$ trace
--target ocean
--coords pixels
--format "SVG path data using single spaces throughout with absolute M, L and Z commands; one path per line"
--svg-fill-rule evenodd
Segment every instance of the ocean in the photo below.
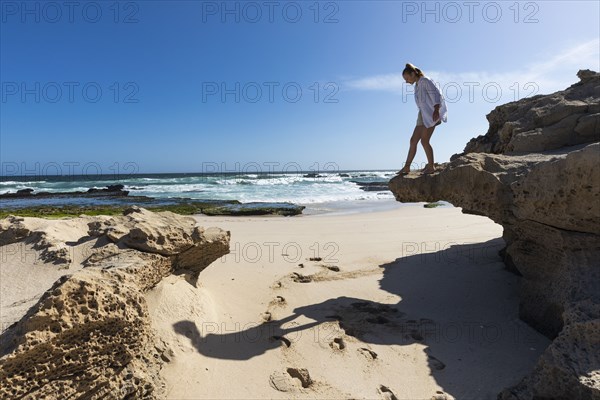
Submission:
M 387 170 L 357 171 L 315 172 L 223 173 L 184 173 L 138 174 L 126 176 L 96 175 L 4 176 L 0 177 L 0 194 L 26 189 L 33 189 L 33 193 L 42 192 L 63 192 L 86 191 L 91 188 L 102 189 L 109 185 L 121 184 L 130 196 L 147 196 L 160 200 L 179 199 L 184 198 L 196 200 L 237 200 L 243 203 L 254 202 L 263 202 L 272 203 L 287 202 L 310 207 L 317 209 L 320 204 L 337 205 L 341 208 L 346 208 L 351 204 L 367 201 L 371 204 L 377 204 L 379 200 L 389 202 L 394 199 L 392 193 L 382 188 L 368 191 L 362 190 L 360 184 L 380 182 L 385 185 L 394 175 L 396 171 Z M 26 205 L 61 204 L 106 204 L 119 201 L 119 199 L 82 199 L 63 197 L 65 198 L 29 199 L 2 199 L 0 206 L 9 207 L 21 207 Z

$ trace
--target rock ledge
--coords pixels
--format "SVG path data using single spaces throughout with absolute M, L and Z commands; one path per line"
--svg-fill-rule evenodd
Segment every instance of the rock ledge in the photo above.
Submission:
M 487 216 L 503 227 L 506 247 L 501 253 L 508 268 L 522 276 L 519 317 L 541 332 L 555 339 L 540 359 L 534 371 L 517 386 L 502 393 L 500 399 L 600 399 L 600 99 L 600 74 L 586 69 L 577 74 L 581 81 L 560 92 L 528 98 L 497 107 L 487 117 L 490 124 L 487 133 L 469 141 L 463 153 L 455 155 L 434 174 L 397 176 L 388 183 L 398 201 L 411 202 L 447 200 L 467 213 Z

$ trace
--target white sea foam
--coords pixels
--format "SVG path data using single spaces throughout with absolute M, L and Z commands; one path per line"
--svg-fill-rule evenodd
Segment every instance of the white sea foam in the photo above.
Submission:
M 164 177 L 130 177 L 118 180 L 107 180 L 51 181 L 31 181 L 23 182 L 13 181 L 1 182 L 3 186 L 0 193 L 13 192 L 20 189 L 31 187 L 37 192 L 41 191 L 54 192 L 87 191 L 90 187 L 103 188 L 108 185 L 123 184 L 125 189 L 132 195 L 143 195 L 160 198 L 177 197 L 181 198 L 235 200 L 243 202 L 290 202 L 300 204 L 311 204 L 325 202 L 368 200 L 394 198 L 389 191 L 364 191 L 353 181 L 368 182 L 387 182 L 393 175 L 394 171 L 353 171 L 331 172 L 310 172 L 258 174 L 251 173 L 224 175 L 204 175 Z M 313 178 L 310 174 L 316 174 Z
M 2 181 L 1 183 L 0 181 L 0 186 L 19 185 L 36 185 L 42 183 L 46 183 L 46 181 Z

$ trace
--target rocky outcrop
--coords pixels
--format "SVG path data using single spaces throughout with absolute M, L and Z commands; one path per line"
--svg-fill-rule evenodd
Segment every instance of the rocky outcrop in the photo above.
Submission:
M 24 218 L 16 216 L 10 216 L 0 221 L 0 246 L 11 244 L 23 240 L 31 234 L 31 229 L 24 224 Z
M 580 70 L 577 74 L 581 81 L 564 90 L 548 95 L 539 95 L 503 105 L 493 110 L 487 117 L 489 124 L 489 129 L 487 133 L 469 141 L 462 154 L 477 152 L 501 154 L 512 152 L 540 152 L 585 143 L 598 142 L 600 134 L 600 113 L 598 73 L 588 70 Z
M 32 244 L 34 249 L 40 251 L 39 255 L 41 260 L 55 264 L 71 264 L 72 258 L 64 239 L 59 233 L 39 223 L 34 219 L 28 219 L 27 223 L 25 218 L 12 215 L 0 221 L 0 246 L 10 245 L 21 241 Z
M 462 154 L 455 155 L 432 175 L 411 174 L 393 178 L 389 185 L 397 200 L 405 202 L 446 200 L 468 213 L 487 216 L 503 226 L 506 247 L 501 253 L 508 268 L 522 275 L 520 294 L 520 317 L 538 330 L 555 339 L 541 358 L 535 370 L 516 387 L 503 393 L 501 399 L 600 399 L 600 274 L 600 74 L 590 71 L 579 71 L 579 82 L 560 92 L 528 98 L 497 107 L 487 116 L 490 126 L 486 134 L 470 141 Z
M 91 255 L 84 263 L 88 265 L 100 259 L 117 254 L 124 248 L 135 249 L 143 252 L 158 254 L 168 257 L 174 270 L 187 270 L 197 277 L 200 272 L 216 259 L 229 252 L 229 235 L 224 236 L 223 231 L 218 228 L 205 228 L 197 226 L 194 218 L 182 216 L 168 211 L 156 213 L 137 207 L 132 207 L 125 211 L 123 216 L 113 217 L 105 217 L 101 220 L 88 223 L 89 235 L 104 237 L 114 245 L 108 246 L 103 250 Z
M 598 359 L 600 352 L 600 305 L 590 300 L 585 300 L 567 308 L 563 316 L 565 322 L 565 326 L 558 336 L 540 358 L 533 372 L 522 380 L 517 386 L 506 390 L 498 396 L 498 400 L 543 399 L 573 400 L 578 399 L 600 399 L 600 372 Z
M 209 215 L 233 215 L 237 216 L 262 215 L 273 215 L 292 216 L 301 214 L 306 207 L 288 202 L 254 202 L 242 203 L 237 200 L 195 200 L 188 198 L 153 198 L 145 196 L 127 196 L 111 198 L 107 197 L 102 198 L 105 204 L 96 204 L 92 201 L 88 204 L 73 204 L 74 199 L 78 196 L 71 197 L 67 194 L 60 194 L 60 199 L 54 199 L 53 204 L 43 204 L 36 200 L 34 205 L 25 198 L 18 201 L 12 199 L 0 200 L 0 217 L 6 217 L 10 215 L 46 217 L 57 217 L 106 214 L 110 215 L 122 213 L 126 209 L 134 205 L 143 205 L 144 208 L 155 211 L 172 211 L 179 214 L 186 215 L 202 214 Z M 387 191 L 387 181 L 385 185 Z
M 18 190 L 14 193 L 9 192 L 0 194 L 0 199 L 5 199 L 39 198 L 60 197 L 66 196 L 73 197 L 123 197 L 128 196 L 129 191 L 124 190 L 124 185 L 120 184 L 116 184 L 114 185 L 109 185 L 104 188 L 90 188 L 85 192 L 81 191 L 63 192 L 45 192 L 43 191 L 34 193 L 35 190 L 31 188 L 27 188 Z M 141 198 L 147 198 L 144 196 L 134 196 Z
M 369 192 L 372 191 L 380 192 L 383 191 L 389 191 L 388 182 L 384 181 L 378 182 L 369 182 L 349 181 L 356 184 L 361 190 Z
M 249 216 L 250 215 L 271 215 L 292 216 L 301 214 L 305 207 L 291 203 L 282 202 L 278 203 L 274 202 L 250 202 L 237 204 L 233 203 L 229 204 L 216 205 L 209 207 L 202 208 L 201 211 L 203 214 L 212 216 L 223 215 Z
M 56 282 L 28 312 L 23 318 L 2 334 L 0 345 L 0 398 L 48 399 L 69 398 L 108 399 L 155 399 L 164 397 L 164 388 L 158 372 L 169 351 L 157 338 L 151 327 L 144 293 L 155 286 L 163 277 L 178 271 L 195 275 L 216 259 L 229 252 L 229 233 L 216 228 L 203 229 L 196 226 L 193 218 L 180 216 L 169 212 L 153 213 L 142 208 L 132 207 L 123 216 L 90 218 L 88 240 L 96 240 L 94 251 L 85 261 L 85 268 Z M 13 236 L 28 237 L 23 230 L 13 232 Z M 28 218 L 21 220 L 22 228 L 28 226 Z

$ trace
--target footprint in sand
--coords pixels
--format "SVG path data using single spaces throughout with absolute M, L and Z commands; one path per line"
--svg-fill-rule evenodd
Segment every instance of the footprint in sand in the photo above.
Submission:
M 294 282 L 299 283 L 308 283 L 312 282 L 312 277 L 310 276 L 300 274 L 296 272 L 294 272 L 291 277 Z
M 378 357 L 377 353 L 367 348 L 359 348 L 357 351 L 370 360 L 374 360 Z
M 279 305 L 285 305 L 286 303 L 286 299 L 282 296 L 276 296 L 272 301 L 271 299 L 270 305 L 278 306 Z
M 334 340 L 330 343 L 330 347 L 335 350 L 340 351 L 344 350 L 346 346 L 344 341 L 342 337 L 337 337 L 333 339 Z
M 432 399 L 430 400 L 450 400 L 449 398 L 444 392 L 440 391 L 436 391 L 436 394 L 430 398 Z
M 302 389 L 308 388 L 314 383 L 310 377 L 308 370 L 304 368 L 296 368 L 288 367 L 285 372 L 281 371 L 275 371 L 270 376 L 270 385 L 275 389 L 282 392 L 289 392 L 298 391 Z
M 267 311 L 263 313 L 262 312 L 261 317 L 264 322 L 268 322 L 272 320 L 272 314 L 268 311 Z
M 340 270 L 341 269 L 337 266 L 333 265 L 323 265 L 321 266 L 331 271 L 335 272 L 339 272 Z
M 378 388 L 378 392 L 384 400 L 398 400 L 394 393 L 387 387 L 381 384 Z

